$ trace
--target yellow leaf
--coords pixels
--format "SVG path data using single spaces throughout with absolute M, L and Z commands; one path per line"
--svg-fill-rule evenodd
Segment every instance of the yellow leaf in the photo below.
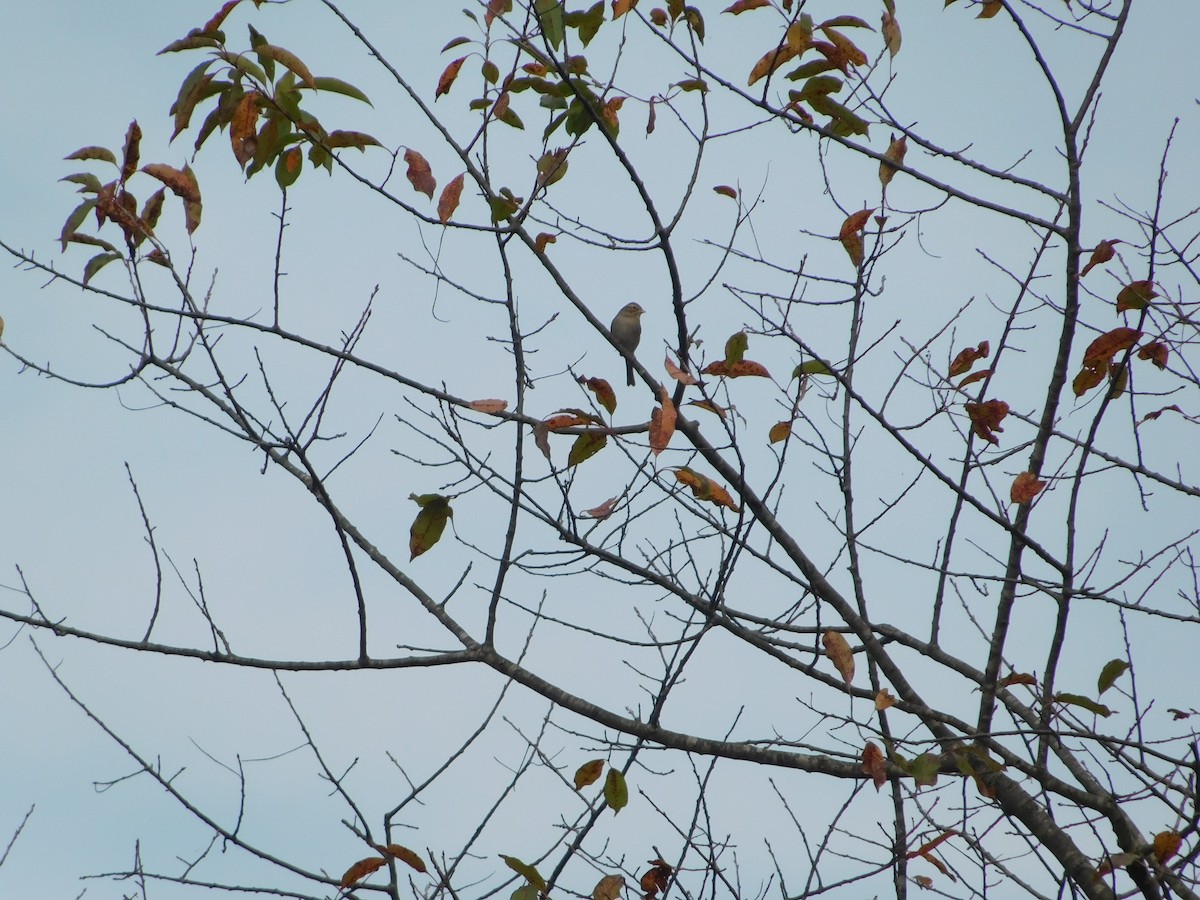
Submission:
M 847 686 L 851 685 L 855 672 L 855 663 L 852 651 L 845 637 L 837 631 L 827 629 L 822 636 L 822 641 L 826 654 L 842 677 Z
M 790 420 L 786 420 L 776 424 L 769 430 L 769 442 L 773 444 L 786 440 L 791 434 L 791 428 L 792 424 Z
M 621 875 L 605 875 L 596 885 L 591 895 L 592 900 L 618 900 L 626 883 Z

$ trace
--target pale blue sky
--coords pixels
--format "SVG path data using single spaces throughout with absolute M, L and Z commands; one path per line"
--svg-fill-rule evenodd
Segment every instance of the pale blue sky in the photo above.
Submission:
M 351 657 L 354 650 L 345 573 L 323 513 L 278 472 L 259 473 L 261 458 L 196 422 L 150 405 L 144 390 L 85 391 L 31 376 L 2 356 L 0 605 L 17 607 L 18 564 L 39 600 L 77 626 L 140 635 L 152 600 L 153 570 L 124 463 L 130 463 L 162 546 L 185 572 L 198 562 L 211 600 L 257 656 Z M 168 105 L 194 60 L 153 54 L 213 13 L 217 2 L 3 2 L 0 11 L 9 49 L 1 56 L 0 237 L 71 273 L 82 270 L 86 247 L 59 256 L 56 236 L 74 202 L 64 155 L 88 143 L 118 147 L 132 117 L 143 124 L 143 161 L 185 162 L 191 142 L 186 135 L 169 147 Z M 77 879 L 129 865 L 138 837 L 145 857 L 161 869 L 204 846 L 204 835 L 146 778 L 97 794 L 92 782 L 122 777 L 133 766 L 52 684 L 22 634 L 0 652 L 0 846 L 31 804 L 37 808 L 0 874 L 0 896 L 119 897 L 133 886 Z M 331 339 L 349 327 L 376 284 L 381 290 L 365 348 L 468 397 L 507 396 L 502 351 L 482 340 L 496 325 L 446 289 L 439 296 L 395 256 L 415 244 L 413 226 L 338 178 L 308 175 L 292 193 L 287 315 Z M 276 756 L 300 743 L 269 676 L 177 660 L 134 661 L 121 652 L 43 636 L 37 639 L 67 681 L 125 736 L 171 771 L 187 765 L 182 783 L 228 817 L 236 800 L 235 781 L 194 749 L 193 740 L 222 762 Z M 1057 178 L 1062 165 L 1043 139 L 1052 125 L 1045 91 L 1028 77 L 1028 52 L 1000 28 L 933 0 L 900 2 L 904 40 L 892 99 L 935 138 L 1003 167 L 1032 150 L 1019 172 L 1033 178 Z M 1200 203 L 1193 161 L 1200 138 L 1191 61 L 1200 15 L 1190 0 L 1166 0 L 1133 25 L 1107 86 L 1092 150 L 1111 178 L 1092 200 L 1147 202 L 1173 115 L 1183 115 L 1171 176 L 1175 214 Z M 341 763 L 362 754 L 360 791 L 385 797 L 404 786 L 379 750 L 428 743 L 431 763 L 468 732 L 499 686 L 472 673 L 438 669 L 429 672 L 284 680 L 307 715 L 337 738 Z M 1027 259 L 1028 238 L 1016 227 L 991 236 L 989 221 L 961 208 L 921 225 L 928 258 L 890 268 L 877 331 L 899 318 L 915 339 L 972 296 L 980 306 L 961 320 L 962 344 L 993 324 L 989 299 L 1006 297 L 1009 287 L 975 252 L 980 246 L 1017 268 Z M 195 271 L 226 310 L 248 314 L 268 306 L 278 191 L 268 174 L 243 186 L 221 134 L 195 165 L 207 200 Z M 320 107 L 343 126 L 426 151 L 441 184 L 459 171 L 357 46 L 314 2 L 236 12 L 227 31 L 241 42 L 247 20 L 323 74 L 343 76 L 371 94 L 374 109 L 339 99 Z M 83 381 L 119 378 L 126 361 L 92 326 L 124 329 L 131 314 L 104 308 L 93 298 L 4 264 L 0 269 L 0 310 L 9 347 Z M 708 187 L 737 181 L 749 195 L 767 187 L 756 235 L 767 252 L 810 249 L 800 230 L 834 233 L 839 220 L 805 146 L 716 142 L 704 171 L 696 209 L 718 224 L 731 208 Z M 312 761 L 299 752 L 282 762 L 252 764 L 247 823 L 276 851 L 336 871 L 364 853 L 336 822 L 343 814 L 313 777 Z M 359 459 L 380 474 L 336 484 L 365 527 L 402 545 L 414 508 L 406 495 L 438 488 L 440 478 L 396 462 L 405 434 L 391 422 Z M 437 51 L 466 21 L 428 3 L 367 1 L 344 4 L 428 92 L 448 57 Z M 430 799 L 431 809 L 452 809 L 496 792 L 522 745 L 508 733 Z M 540 375 L 580 362 L 586 371 L 617 370 L 611 353 L 565 316 L 533 361 Z M 662 291 L 662 272 L 648 259 L 598 270 L 587 284 L 601 319 L 631 296 Z M 754 21 L 717 16 L 724 3 L 710 4 L 710 52 L 738 54 L 741 73 L 759 52 Z M 874 162 L 836 158 L 830 162 L 839 201 L 853 208 L 878 202 Z M 679 177 L 667 139 L 643 142 L 631 104 L 624 127 L 659 186 Z M 199 619 L 171 576 L 159 640 L 195 641 Z M 744 320 L 734 299 L 716 286 L 702 301 L 713 347 Z M 481 265 L 456 243 L 446 243 L 442 263 L 476 287 L 494 290 L 494 260 Z M 341 427 L 355 436 L 371 428 L 381 400 L 367 393 L 342 397 Z M 611 170 L 601 168 L 563 182 L 564 201 L 622 189 Z M 734 700 L 745 685 L 716 670 L 694 682 L 698 721 L 710 696 Z M 374 620 L 406 644 L 435 639 L 392 610 Z M 272 364 L 298 383 L 320 384 L 325 374 L 268 348 Z M 436 592 L 455 582 L 463 556 L 417 570 Z M 453 845 L 455 827 L 430 815 L 414 845 Z M 929 190 L 897 178 L 889 199 L 908 208 L 932 202 Z M 540 406 L 578 405 L 569 380 L 538 386 Z M 407 325 L 411 316 L 427 316 L 435 302 L 445 322 L 438 345 Z M 522 286 L 531 309 L 555 309 L 546 280 L 530 273 Z M 817 510 L 805 507 L 796 518 L 817 546 L 832 541 Z M 882 497 L 896 486 L 890 460 L 863 478 Z M 878 2 L 848 0 L 825 6 L 878 21 Z M 1123 225 L 1097 207 L 1089 238 L 1113 237 Z M 550 821 L 561 811 L 550 793 L 524 810 L 531 820 Z M 617 697 L 631 694 L 629 672 L 597 666 Z M 461 512 L 455 524 L 467 539 L 486 537 L 488 524 Z M 589 683 L 568 649 L 544 664 Z M 650 315 L 645 346 L 661 351 L 666 317 Z M 468 90 L 457 90 L 438 109 L 460 123 Z M 689 243 L 690 276 L 712 265 L 713 253 Z M 588 254 L 563 243 L 555 251 L 568 267 L 590 265 Z M 582 473 L 586 496 L 606 499 L 604 479 Z M 1100 660 L 1120 651 L 1119 639 L 1097 634 Z M 815 262 L 840 261 L 841 248 L 814 245 Z M 746 796 L 713 796 L 736 819 Z M 275 876 L 235 862 L 231 870 L 267 883 Z M 542 701 L 523 697 L 518 709 L 536 723 Z M 381 173 L 386 160 L 381 153 L 361 160 L 367 173 Z M 1131 517 L 1112 528 L 1136 536 L 1141 525 Z M 1007 386 L 1015 406 L 1021 404 L 1018 378 Z M 513 156 L 514 184 L 529 160 Z M 447 345 L 462 353 L 446 370 Z M 151 897 L 185 896 L 160 886 Z M 892 615 L 905 615 L 900 588 Z M 793 495 L 810 502 L 798 478 Z M 170 201 L 164 221 L 180 215 Z

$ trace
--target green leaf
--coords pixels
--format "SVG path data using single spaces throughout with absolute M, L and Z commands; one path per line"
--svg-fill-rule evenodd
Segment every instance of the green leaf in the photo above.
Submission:
M 251 25 L 248 25 L 249 30 L 251 47 L 256 51 L 262 46 L 269 45 L 269 41 Z M 275 67 L 274 60 L 260 56 L 260 61 L 263 65 L 264 71 L 269 81 L 274 81 L 275 75 Z
M 355 86 L 336 77 L 324 76 L 318 76 L 313 79 L 313 84 L 316 90 L 340 94 L 360 101 L 369 105 L 373 105 L 366 94 Z
M 605 782 L 604 793 L 606 803 L 614 810 L 614 814 L 618 813 L 628 804 L 629 798 L 628 787 L 623 773 L 615 768 L 610 768 Z
M 738 332 L 731 336 L 727 341 L 725 347 L 725 364 L 732 365 L 742 361 L 748 348 L 748 338 L 745 332 Z
M 175 118 L 175 126 L 170 140 L 172 140 L 187 127 L 195 107 L 205 96 L 204 91 L 215 76 L 206 70 L 215 61 L 210 59 L 195 67 L 183 81 L 176 99 L 169 111 Z
M 604 0 L 598 0 L 588 10 L 566 13 L 563 19 L 564 26 L 577 28 L 582 45 L 587 46 L 603 24 L 604 20 Z
M 110 252 L 106 252 L 97 255 L 90 259 L 85 267 L 82 280 L 84 285 L 87 285 L 90 279 L 106 265 L 110 262 L 123 257 L 120 253 Z
M 831 125 L 835 132 L 864 135 L 868 134 L 868 123 L 843 105 L 833 100 L 824 94 L 818 94 L 807 98 L 810 106 L 816 111 L 828 116 L 835 121 Z
M 410 529 L 410 560 L 426 552 L 440 540 L 447 522 L 454 514 L 447 497 L 437 494 L 416 495 L 410 494 L 410 499 L 417 503 L 421 508 Z
M 98 177 L 92 173 L 83 172 L 85 173 L 75 173 L 64 177 L 58 180 L 79 184 L 86 190 L 98 193 L 102 187 Z
M 834 375 L 834 370 L 824 362 L 818 359 L 811 359 L 803 363 L 795 368 L 792 375 L 792 379 L 805 375 Z
M 89 160 L 96 159 L 116 164 L 116 159 L 114 154 L 106 148 L 95 146 L 88 146 L 80 149 L 65 157 L 66 160 Z
M 812 77 L 838 68 L 827 59 L 821 58 L 804 63 L 791 72 L 786 75 L 786 78 L 793 81 Z
M 699 41 L 703 45 L 705 37 L 705 27 L 702 15 L 696 7 L 692 6 L 687 6 L 684 11 L 684 15 L 686 20 Z
M 1114 685 L 1115 681 L 1129 668 L 1129 664 L 1125 661 L 1121 659 L 1112 659 L 1104 665 L 1098 678 L 1097 686 L 1099 695 L 1101 695 Z
M 216 55 L 245 76 L 260 84 L 267 84 L 268 80 L 263 69 L 251 60 L 247 54 L 234 53 L 223 49 Z M 268 48 L 271 45 L 263 45 Z
M 1106 706 L 1083 695 L 1064 692 L 1054 694 L 1054 701 L 1083 708 L 1095 714 L 1106 718 L 1112 715 L 1112 710 Z
M 348 131 L 336 130 L 329 133 L 325 140 L 325 145 L 332 149 L 351 147 L 364 151 L 367 146 L 382 146 L 379 141 L 371 135 L 355 131 Z
M 576 466 L 593 456 L 607 445 L 607 436 L 600 431 L 590 431 L 578 436 L 569 452 L 568 461 L 568 467 Z
M 938 754 L 922 753 L 911 762 L 908 769 L 918 787 L 936 785 L 942 758 Z
M 800 90 L 798 99 L 807 100 L 811 98 L 840 92 L 843 86 L 843 80 L 831 75 L 817 75 L 809 78 Z
M 303 160 L 303 153 L 300 147 L 296 146 L 279 155 L 276 161 L 275 170 L 276 180 L 280 187 L 285 189 L 295 183 L 301 172 Z
M 555 50 L 559 49 L 564 37 L 564 14 L 561 0 L 536 0 L 535 9 L 543 34 Z
M 315 80 L 307 66 L 293 53 L 279 46 L 268 44 L 264 44 L 254 49 L 265 66 L 267 60 L 273 60 L 278 62 L 294 73 L 305 86 L 316 89 Z
M 546 882 L 535 867 L 524 863 L 520 860 L 511 856 L 500 854 L 500 858 L 504 860 L 507 866 L 526 879 L 528 885 L 540 892 L 546 890 Z
M 83 200 L 67 218 L 60 235 L 61 247 L 64 252 L 70 237 L 79 227 L 87 216 L 96 206 L 96 200 Z

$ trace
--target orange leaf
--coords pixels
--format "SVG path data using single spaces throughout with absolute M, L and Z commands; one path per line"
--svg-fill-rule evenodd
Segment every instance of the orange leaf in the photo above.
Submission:
M 1037 684 L 1036 678 L 1032 674 L 1024 673 L 1011 673 L 998 681 L 998 687 L 1007 687 L 1016 684 L 1033 686 Z
M 548 431 L 557 431 L 573 427 L 599 423 L 595 417 L 580 410 L 560 410 L 558 414 L 551 416 L 544 420 L 542 424 Z
M 874 702 L 876 711 L 883 711 L 894 706 L 896 699 L 887 688 L 883 688 L 877 694 Z
M 927 854 L 945 841 L 954 836 L 958 835 L 957 831 L 950 829 L 942 833 L 935 838 L 927 842 L 916 849 L 908 852 L 905 858 L 912 859 L 920 856 L 932 860 Z M 934 863 L 940 870 L 942 865 L 939 863 Z
M 214 16 L 200 29 L 201 33 L 207 33 L 219 30 L 223 22 L 228 15 L 238 4 L 241 0 L 228 0 Z
M 855 673 L 855 663 L 852 651 L 845 637 L 838 632 L 830 629 L 825 631 L 822 636 L 822 641 L 826 654 L 842 677 L 848 687 L 851 683 Z
M 777 422 L 770 430 L 768 435 L 770 444 L 777 443 L 786 440 L 791 434 L 791 426 L 792 424 L 790 420 Z
M 404 156 L 405 161 L 408 165 L 406 176 L 416 191 L 426 194 L 431 201 L 436 187 L 436 183 L 428 163 L 420 153 L 411 149 L 406 149 Z
M 423 874 L 427 872 L 427 868 L 422 858 L 412 850 L 402 845 L 394 844 L 390 844 L 383 848 L 386 853 L 395 858 L 405 863 L 418 872 Z
M 601 378 L 580 376 L 576 380 L 594 393 L 597 401 L 610 415 L 614 413 L 617 406 L 617 400 L 613 388 L 607 380 Z
M 721 12 L 737 15 L 743 12 L 762 7 L 769 6 L 769 0 L 739 0 Z
M 1100 265 L 1112 259 L 1115 254 L 1115 244 L 1123 242 L 1117 239 L 1112 239 L 1108 240 L 1102 240 L 1093 251 L 1089 260 L 1080 273 L 1080 278 L 1086 276 L 1095 266 Z
M 539 253 L 544 252 L 546 246 L 557 241 L 556 236 L 551 234 L 542 232 L 537 235 L 535 239 L 535 248 Z
M 486 14 L 485 15 L 485 25 L 490 26 L 497 17 L 512 10 L 512 0 L 489 0 Z
M 121 179 L 122 185 L 136 171 L 140 153 L 140 143 L 142 132 L 136 120 L 130 123 L 127 133 L 123 153 L 123 162 L 121 172 Z
M 982 439 L 993 444 L 999 444 L 994 432 L 1004 432 L 1000 424 L 1009 412 L 1009 406 L 1006 402 L 999 400 L 991 400 L 981 403 L 967 403 L 963 405 L 972 423 L 972 431 Z
M 613 0 L 612 4 L 613 10 L 613 19 L 614 21 L 632 10 L 636 7 L 638 0 Z
M 714 192 L 731 198 L 737 200 L 737 191 L 733 187 L 726 185 L 718 185 L 713 188 Z
M 718 361 L 710 364 L 702 370 L 702 374 L 706 374 L 731 378 L 752 376 L 763 377 L 770 377 L 768 370 L 759 363 L 743 359 L 733 364 L 723 361 Z
M 1022 472 L 1014 480 L 1010 489 L 1010 498 L 1013 503 L 1023 504 L 1030 502 L 1045 488 L 1046 482 L 1038 479 L 1032 472 Z
M 649 429 L 649 442 L 652 453 L 657 456 L 666 448 L 675 430 L 677 418 L 677 413 L 669 395 L 665 388 L 661 388 L 660 401 L 661 405 L 652 411 Z
M 1001 0 L 988 0 L 983 5 L 981 10 L 977 17 L 981 19 L 986 19 L 996 16 L 1001 10 L 1003 5 Z
M 919 875 L 913 878 L 914 882 L 921 888 L 924 890 L 930 890 L 933 886 L 933 880 L 929 876 Z
M 259 113 L 258 100 L 259 96 L 256 91 L 251 91 L 242 98 L 234 112 L 230 125 L 230 137 L 233 153 L 242 168 L 253 158 L 257 145 L 256 126 Z
M 1176 831 L 1165 831 L 1156 834 L 1153 840 L 1153 852 L 1156 859 L 1160 864 L 1164 864 L 1177 853 L 1182 843 L 1182 836 Z
M 951 364 L 949 371 L 949 377 L 955 377 L 970 371 L 975 361 L 982 358 L 988 358 L 990 351 L 990 345 L 988 341 L 983 341 L 975 348 L 968 347 L 958 353 Z
M 583 512 L 581 515 L 599 520 L 607 519 L 612 513 L 618 498 L 614 497 L 607 500 L 599 506 Z
M 440 222 L 444 225 L 449 221 L 459 204 L 464 182 L 464 173 L 460 173 L 445 186 L 439 198 L 437 210 Z
M 887 161 L 880 163 L 879 172 L 879 178 L 884 188 L 888 185 L 897 171 L 896 166 L 903 164 L 907 149 L 906 136 L 902 135 L 898 139 L 893 136 L 884 156 Z M 885 11 L 885 20 L 888 15 Z
M 694 385 L 699 383 L 696 378 L 678 367 L 668 355 L 665 358 L 664 367 L 667 373 L 676 381 L 685 385 Z
M 864 257 L 864 246 L 861 234 L 867 222 L 875 210 L 867 209 L 854 213 L 843 222 L 839 232 L 839 238 L 851 260 L 857 268 L 862 264 Z
M 1085 352 L 1084 363 L 1100 362 L 1107 363 L 1111 362 L 1116 354 L 1132 347 L 1142 335 L 1141 331 L 1126 327 L 1118 327 L 1096 338 L 1089 346 Z
M 499 399 L 481 399 L 468 402 L 469 407 L 474 410 L 490 414 L 494 414 L 502 411 L 507 408 L 507 401 Z
M 444 94 L 448 94 L 461 68 L 467 57 L 465 56 L 452 61 L 445 69 L 438 80 L 435 92 L 435 100 Z
M 1137 355 L 1140 360 L 1149 360 L 1159 369 L 1165 369 L 1169 356 L 1169 348 L 1159 340 L 1143 345 L 1139 350 Z
M 872 208 L 858 211 L 845 219 L 839 232 L 839 238 L 844 238 L 849 234 L 861 232 L 876 209 Z
M 856 66 L 866 65 L 867 58 L 864 52 L 850 39 L 843 34 L 830 27 L 822 27 L 822 30 L 849 62 Z
M 873 742 L 868 741 L 862 752 L 862 769 L 865 774 L 871 777 L 878 791 L 887 780 L 887 766 L 882 752 L 878 746 Z
M 151 163 L 142 167 L 142 171 L 164 183 L 175 195 L 186 201 L 200 202 L 200 193 L 197 180 L 188 166 L 181 170 L 159 163 Z
M 603 771 L 605 763 L 603 759 L 596 759 L 590 761 L 579 767 L 575 773 L 574 778 L 574 783 L 577 790 L 581 789 L 595 783 L 599 778 Z
M 959 389 L 969 385 L 983 380 L 994 374 L 995 369 L 988 368 L 971 374 L 958 383 Z
M 352 865 L 343 875 L 340 884 L 341 888 L 348 888 L 354 885 L 386 864 L 386 860 L 382 857 L 373 857 L 360 860 Z
M 647 900 L 651 900 L 658 893 L 666 890 L 674 870 L 672 866 L 661 859 L 656 859 L 649 862 L 652 867 L 640 878 L 639 885 L 646 896 Z
M 673 471 L 677 481 L 689 487 L 697 499 L 726 507 L 735 512 L 741 511 L 739 507 L 725 488 L 705 476 L 695 472 L 687 467 L 680 467 Z

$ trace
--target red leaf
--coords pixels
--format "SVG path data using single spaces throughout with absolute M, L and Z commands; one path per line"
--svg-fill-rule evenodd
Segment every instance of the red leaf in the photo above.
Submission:
M 428 163 L 420 153 L 411 149 L 406 149 L 404 156 L 405 161 L 408 165 L 406 176 L 416 191 L 426 194 L 431 201 L 436 187 L 436 183 Z
M 974 433 L 982 439 L 993 444 L 999 444 L 994 432 L 1004 432 L 1000 424 L 1009 412 L 1009 405 L 1001 400 L 990 400 L 982 403 L 967 403 L 963 405 L 971 420 Z

